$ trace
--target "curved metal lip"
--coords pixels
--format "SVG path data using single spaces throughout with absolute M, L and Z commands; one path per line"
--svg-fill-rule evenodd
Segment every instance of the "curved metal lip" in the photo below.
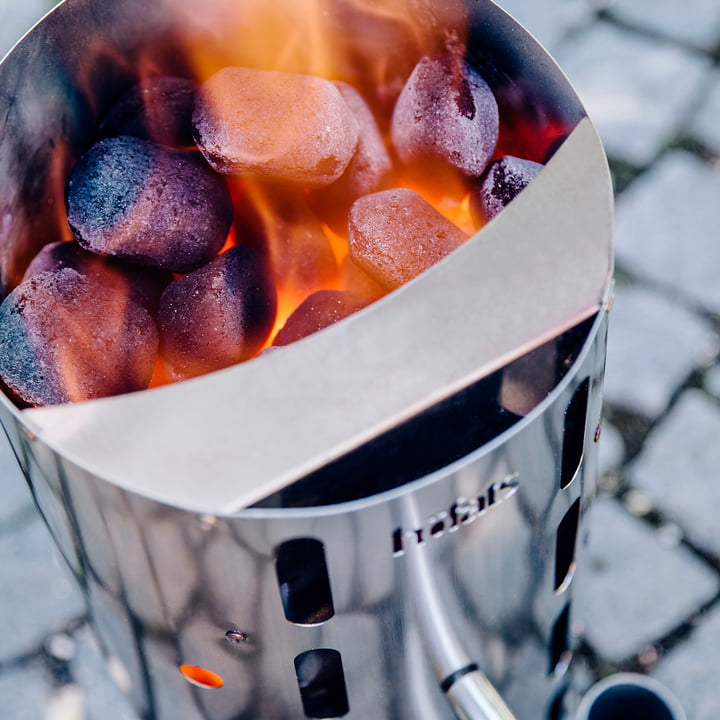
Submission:
M 0 56 L 0 65 L 12 54 L 14 53 L 16 49 L 25 39 L 29 35 L 34 32 L 37 27 L 44 23 L 47 17 L 53 14 L 58 10 L 60 6 L 64 5 L 69 0 L 64 0 L 49 10 L 37 20 L 23 34 L 7 51 L 4 55 Z
M 608 311 L 607 304 L 600 309 L 584 343 L 582 350 L 571 367 L 562 379 L 544 399 L 527 414 L 510 427 L 479 448 L 436 471 L 398 487 L 362 498 L 332 505 L 322 506 L 290 508 L 245 508 L 226 517 L 232 518 L 275 519 L 303 519 L 365 511 L 370 507 L 388 503 L 406 495 L 415 493 L 444 480 L 449 476 L 458 472 L 504 445 L 513 437 L 521 434 L 551 407 L 574 380 L 577 369 L 586 359 Z
M 597 312 L 606 301 L 612 274 L 612 190 L 607 162 L 596 130 L 585 115 L 533 183 L 511 204 L 464 245 L 427 272 L 380 301 L 344 321 L 284 349 L 246 363 L 182 383 L 137 393 L 69 405 L 19 410 L 3 395 L 0 400 L 20 424 L 30 429 L 40 443 L 88 474 L 155 501 L 203 514 L 234 515 L 268 495 L 490 373 Z M 549 57 L 529 35 L 519 39 L 525 53 Z M 573 90 L 553 61 L 553 80 Z

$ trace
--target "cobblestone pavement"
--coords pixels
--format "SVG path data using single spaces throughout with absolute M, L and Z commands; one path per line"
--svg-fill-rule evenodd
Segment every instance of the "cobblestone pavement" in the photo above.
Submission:
M 575 677 L 578 690 L 614 670 L 646 672 L 667 684 L 679 698 L 691 720 L 716 720 L 720 715 L 720 534 L 717 521 L 720 504 L 720 366 L 718 362 L 720 319 L 720 244 L 717 233 L 720 218 L 720 3 L 716 0 L 507 0 L 500 2 L 543 42 L 574 82 L 607 146 L 617 193 L 617 286 L 609 342 L 600 495 L 590 515 L 591 532 L 576 607 L 576 632 L 580 638 Z M 0 699 L 2 720 L 130 720 L 133 714 L 108 678 L 86 623 L 82 601 L 63 571 L 5 445 L 0 452 Z M 43 0 L 0 0 L 0 55 L 45 9 Z

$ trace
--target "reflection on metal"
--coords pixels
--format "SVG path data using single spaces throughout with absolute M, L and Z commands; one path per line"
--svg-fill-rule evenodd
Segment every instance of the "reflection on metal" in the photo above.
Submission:
M 436 585 L 438 581 L 424 548 L 418 544 L 408 551 L 404 562 L 406 583 L 411 600 L 409 610 L 418 626 L 425 651 L 439 683 L 461 719 L 465 720 L 516 720 L 514 716 L 492 684 L 468 655 L 462 639 L 456 635 Z M 412 526 L 423 522 L 417 504 L 411 495 L 401 499 L 406 517 L 406 523 Z
M 193 684 L 199 687 L 213 689 L 217 689 L 223 687 L 224 683 L 223 679 L 218 675 L 210 670 L 197 666 L 187 664 L 179 665 L 179 670 L 186 679 Z
M 177 720 L 180 706 L 183 720 L 258 718 L 296 720 L 304 714 L 293 659 L 313 648 L 331 648 L 341 654 L 351 720 L 452 720 L 458 717 L 494 717 L 483 703 L 503 707 L 492 698 L 492 685 L 517 720 L 533 720 L 545 713 L 567 680 L 549 669 L 554 623 L 573 596 L 573 581 L 559 593 L 555 592 L 556 530 L 575 502 L 592 494 L 597 466 L 596 447 L 590 440 L 575 482 L 560 490 L 558 463 L 565 409 L 579 384 L 590 377 L 587 432 L 593 432 L 600 418 L 606 316 L 601 315 L 577 342 L 573 364 L 546 401 L 493 442 L 432 475 L 379 495 L 340 505 L 317 508 L 249 510 L 214 520 L 128 492 L 85 472 L 38 441 L 26 445 L 28 477 L 43 512 L 86 593 L 96 633 L 127 670 L 132 701 L 140 714 L 159 720 Z M 275 566 L 276 549 L 288 540 L 310 537 L 323 544 L 335 615 L 322 625 L 303 627 L 286 621 Z M 397 528 L 434 527 L 441 508 L 450 508 L 459 499 L 485 496 L 510 476 L 518 483 L 511 495 L 454 531 L 449 510 L 445 532 L 421 544 L 405 542 L 403 555 L 393 556 L 393 534 Z M 226 681 L 217 691 L 192 687 L 176 668 L 185 663 L 211 669 Z

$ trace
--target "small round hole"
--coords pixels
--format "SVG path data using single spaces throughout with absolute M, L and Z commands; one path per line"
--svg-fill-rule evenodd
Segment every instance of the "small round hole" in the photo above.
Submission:
M 183 664 L 178 668 L 188 681 L 200 687 L 207 688 L 219 688 L 224 686 L 224 680 L 217 674 L 204 668 L 198 666 Z

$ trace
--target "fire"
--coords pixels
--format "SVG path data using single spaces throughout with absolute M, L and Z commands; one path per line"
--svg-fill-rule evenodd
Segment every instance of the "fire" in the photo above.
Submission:
M 287 73 L 300 73 L 347 83 L 359 91 L 371 109 L 386 147 L 391 148 L 389 132 L 393 105 L 416 61 L 424 55 L 440 51 L 449 43 L 461 44 L 458 18 L 462 15 L 461 4 L 446 6 L 444 19 L 430 18 L 426 6 L 414 0 L 379 2 L 372 0 L 309 0 L 269 3 L 259 0 L 214 8 L 212 17 L 199 17 L 196 4 L 183 4 L 179 10 L 193 18 L 188 24 L 215 33 L 218 26 L 234 43 L 208 43 L 205 31 L 186 39 L 186 53 L 199 84 L 229 66 Z M 273 267 L 278 307 L 274 328 L 264 347 L 270 346 L 275 335 L 302 301 L 318 290 L 345 290 L 374 301 L 387 292 L 353 263 L 349 256 L 347 230 L 341 223 L 312 214 L 318 207 L 312 188 L 274 185 L 257 180 L 232 178 L 228 179 L 237 213 L 227 244 L 244 244 L 259 250 Z M 384 181 L 383 187 L 401 186 L 413 188 L 470 237 L 479 227 L 471 219 L 467 186 L 451 171 L 438 183 L 437 173 L 429 179 L 421 166 L 403 174 L 395 160 L 395 173 Z M 153 385 L 166 381 L 160 366 L 154 377 Z M 442 27 L 454 27 L 451 39 Z
M 448 158 L 466 155 L 485 142 L 485 134 L 476 143 L 472 132 L 455 148 L 426 146 L 410 137 L 402 151 L 395 136 L 399 101 L 422 62 L 427 61 L 416 86 L 427 81 L 427 73 L 449 72 L 446 93 L 432 89 L 420 101 L 431 116 L 438 107 L 440 135 L 454 122 L 477 125 L 482 93 L 490 96 L 495 109 L 487 115 L 487 163 L 509 154 L 543 164 L 569 131 L 566 124 L 506 80 L 495 76 L 491 62 L 488 71 L 496 84 L 491 91 L 467 51 L 466 7 L 457 0 L 429 5 L 422 0 L 250 0 L 205 5 L 189 0 L 174 0 L 167 5 L 182 33 L 166 32 L 153 47 L 139 49 L 133 58 L 88 43 L 91 58 L 77 82 L 98 120 L 98 137 L 114 129 L 103 117 L 105 92 L 98 92 L 99 76 L 135 78 L 135 99 L 122 98 L 118 135 L 124 135 L 121 116 L 138 103 L 152 143 L 174 152 L 205 159 L 226 186 L 233 213 L 220 255 L 242 245 L 257 254 L 268 269 L 276 295 L 268 305 L 277 308 L 268 335 L 255 354 L 268 348 L 296 309 L 313 294 L 327 290 L 346 292 L 353 309 L 376 300 L 394 288 L 351 251 L 348 218 L 354 200 L 397 187 L 414 191 L 445 221 L 449 220 L 469 239 L 484 223 L 472 203 L 480 178 Z M 60 146 L 51 168 L 55 202 L 50 204 L 51 239 L 71 240 L 68 224 L 58 214 L 73 158 L 68 146 Z M 211 96 L 208 86 L 222 73 L 257 80 L 260 123 L 242 99 L 234 107 L 217 82 Z M 226 127 L 241 113 L 254 117 L 252 152 L 225 146 Z M 83 366 L 74 351 L 58 361 L 72 400 L 83 399 Z M 146 196 L 167 191 L 149 174 L 147 191 L 135 210 L 137 221 L 155 229 Z M 155 360 L 150 387 L 181 379 L 166 357 Z M 107 328 L 122 327 L 129 306 L 128 293 L 118 300 L 117 316 L 107 319 Z M 306 146 L 277 153 L 272 141 L 290 143 L 308 133 Z M 246 157 L 251 164 L 273 160 L 272 172 L 244 172 Z M 164 266 L 153 260 L 177 281 L 195 270 Z M 139 193 L 145 182 L 142 178 L 125 188 L 123 198 Z M 425 237 L 415 236 L 406 240 L 427 252 Z M 327 107 L 305 101 L 317 89 Z M 288 82 L 294 102 L 284 102 L 281 90 Z M 338 161 L 339 148 L 350 146 L 348 157 Z M 182 204 L 195 206 L 191 188 Z M 198 108 L 213 101 L 201 120 Z M 163 352 L 163 330 L 158 319 L 161 356 Z M 78 335 L 75 345 L 93 348 Z M 340 174 L 327 170 L 341 162 Z M 270 102 L 261 90 L 276 93 Z M 187 126 L 178 131 L 178 118 Z M 412 123 L 413 109 L 405 111 Z M 198 314 L 208 314 L 209 303 Z

